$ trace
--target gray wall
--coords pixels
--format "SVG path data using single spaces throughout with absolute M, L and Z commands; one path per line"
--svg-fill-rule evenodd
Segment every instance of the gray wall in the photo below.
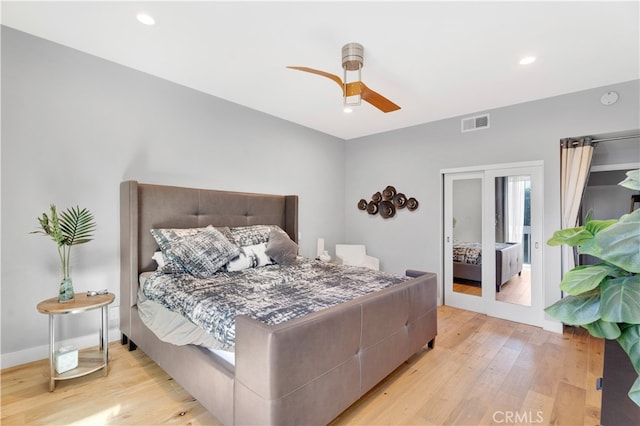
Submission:
M 640 138 L 636 137 L 635 138 L 616 140 L 612 140 L 596 144 L 591 164 L 592 168 L 597 166 L 611 168 L 612 165 L 621 165 L 640 160 Z M 613 138 L 617 135 L 605 135 Z
M 559 142 L 561 138 L 640 129 L 639 80 L 623 83 L 491 110 L 491 128 L 465 133 L 460 132 L 460 117 L 430 123 L 346 142 L 346 187 L 345 242 L 365 243 L 369 254 L 381 258 L 381 266 L 384 270 L 400 273 L 408 268 L 436 271 L 441 271 L 441 207 L 442 187 L 440 170 L 444 169 L 471 166 L 542 160 L 544 164 L 544 201 L 543 234 L 546 239 L 560 226 L 560 171 Z M 358 200 L 386 187 L 393 184 L 399 191 L 416 197 L 421 204 L 415 212 L 401 211 L 389 220 L 358 211 L 356 204 Z M 561 276 L 559 247 L 544 247 L 544 304 L 548 305 L 561 297 L 558 285 Z M 605 106 L 598 102 L 602 94 L 610 89 L 619 92 L 620 99 L 615 105 Z M 471 112 L 467 115 L 475 115 L 481 112 Z
M 72 277 L 76 291 L 106 288 L 119 295 L 119 182 L 133 178 L 142 182 L 280 194 L 299 194 L 300 200 L 301 255 L 315 256 L 316 238 L 324 237 L 328 248 L 341 241 L 344 231 L 343 214 L 324 214 L 330 204 L 332 212 L 342 212 L 344 208 L 344 141 L 110 62 L 7 28 L 2 26 L 2 277 L 1 352 L 5 354 L 48 345 L 47 317 L 35 311 L 37 302 L 56 295 L 61 272 L 54 242 L 46 237 L 28 234 L 38 226 L 36 218 L 54 202 L 60 208 L 78 205 L 89 208 L 94 214 L 98 225 L 94 241 L 72 248 Z M 95 333 L 98 320 L 64 317 L 60 327 L 60 337 L 64 339 Z

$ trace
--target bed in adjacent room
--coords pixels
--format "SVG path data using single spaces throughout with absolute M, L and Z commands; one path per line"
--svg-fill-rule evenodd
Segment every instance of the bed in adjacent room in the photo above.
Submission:
M 482 282 L 482 243 L 478 242 L 461 242 L 455 241 L 453 247 L 453 277 L 466 280 Z M 521 274 L 523 265 L 523 251 L 521 243 L 509 243 L 496 243 L 496 292 L 499 292 L 503 284 L 515 276 Z
M 437 282 L 435 274 L 425 273 L 413 278 L 363 268 L 329 264 L 297 256 L 298 197 L 232 192 L 145 184 L 131 181 L 121 183 L 121 264 L 120 325 L 124 341 L 133 349 L 139 347 L 224 424 L 326 424 L 427 344 L 432 347 L 437 331 Z

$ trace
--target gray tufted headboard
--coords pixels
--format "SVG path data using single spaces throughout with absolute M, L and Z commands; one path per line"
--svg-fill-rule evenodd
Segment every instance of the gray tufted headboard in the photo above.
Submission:
M 202 189 L 138 183 L 137 181 L 125 181 L 120 184 L 120 247 L 121 269 L 121 306 L 134 306 L 136 302 L 139 274 L 154 269 L 153 252 L 159 249 L 149 230 L 153 228 L 187 228 L 212 226 L 241 226 L 263 224 L 276 224 L 287 232 L 291 239 L 297 242 L 298 230 L 298 195 L 271 195 Z

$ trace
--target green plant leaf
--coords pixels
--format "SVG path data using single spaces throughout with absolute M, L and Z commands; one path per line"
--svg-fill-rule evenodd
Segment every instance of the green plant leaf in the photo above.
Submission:
M 567 293 L 571 295 L 578 295 L 594 289 L 599 286 L 602 280 L 609 275 L 615 273 L 616 268 L 603 264 L 588 266 L 590 267 L 575 268 L 565 274 L 560 285 L 560 288 Z
M 595 236 L 597 233 L 611 225 L 612 225 L 618 222 L 618 219 L 612 219 L 608 220 L 591 220 L 587 221 L 585 226 L 586 230 L 593 234 Z
M 593 323 L 581 325 L 586 329 L 587 329 L 592 336 L 600 338 L 611 339 L 611 340 L 616 339 L 621 335 L 621 331 L 617 324 L 615 323 L 604 321 L 601 319 Z
M 68 209 L 60 215 L 60 227 L 66 239 L 65 245 L 70 246 L 85 243 L 91 240 L 96 226 L 92 214 L 85 208 L 73 207 Z
M 617 340 L 618 342 L 627 354 L 637 374 L 640 374 L 640 324 L 635 324 L 631 325 L 625 324 L 621 326 L 622 331 L 621 335 Z M 640 378 L 637 378 L 628 393 L 628 396 L 640 407 Z
M 640 190 L 640 169 L 636 170 L 631 170 L 626 173 L 627 177 L 624 181 L 620 182 L 619 185 L 633 190 Z
M 600 313 L 600 296 L 599 291 L 594 290 L 580 295 L 575 296 L 571 295 L 564 297 L 545 309 L 545 312 L 564 323 L 571 325 L 583 325 L 595 322 L 601 318 Z
M 640 324 L 640 276 L 634 275 L 607 280 L 602 284 L 601 291 L 601 302 L 600 311 L 602 319 L 610 322 L 634 324 Z
M 563 229 L 554 232 L 553 236 L 546 243 L 551 246 L 566 244 L 570 246 L 577 246 L 585 243 L 593 238 L 593 234 L 585 229 L 582 225 L 581 227 Z
M 637 373 L 640 374 L 640 324 L 635 324 L 623 328 L 621 335 L 617 340 L 628 355 Z
M 611 273 L 608 275 L 612 278 L 616 278 L 620 277 L 629 276 L 629 272 L 623 269 L 605 262 L 604 264 L 605 264 L 609 265 L 612 269 Z
M 592 220 L 593 211 L 594 210 L 590 209 L 589 210 L 585 216 L 584 223 L 586 223 Z
M 45 213 L 42 214 L 42 216 L 37 218 L 39 222 L 41 229 L 31 232 L 50 236 L 56 243 L 60 247 L 65 245 L 66 241 L 65 236 L 63 232 L 60 227 L 59 219 L 55 205 L 51 203 L 50 208 L 50 217 Z
M 632 387 L 628 393 L 629 398 L 637 405 L 640 406 L 640 377 L 638 377 L 634 382 L 632 386 Z
M 630 214 L 623 215 L 620 220 L 597 233 L 593 238 L 585 242 L 580 248 L 580 253 L 594 256 L 621 268 L 634 273 L 640 273 L 640 227 L 640 210 L 637 210 Z

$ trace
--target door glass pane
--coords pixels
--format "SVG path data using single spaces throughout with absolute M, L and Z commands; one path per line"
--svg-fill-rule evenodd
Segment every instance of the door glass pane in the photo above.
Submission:
M 458 179 L 452 182 L 452 217 L 453 255 L 453 291 L 476 296 L 482 296 L 482 258 L 481 254 L 482 240 L 482 179 Z
M 531 307 L 531 176 L 527 175 L 501 176 L 495 178 L 495 204 L 496 278 L 496 300 L 503 302 L 512 303 Z

